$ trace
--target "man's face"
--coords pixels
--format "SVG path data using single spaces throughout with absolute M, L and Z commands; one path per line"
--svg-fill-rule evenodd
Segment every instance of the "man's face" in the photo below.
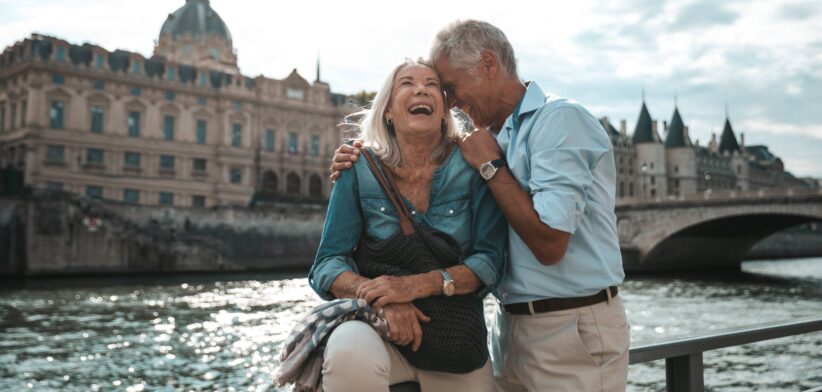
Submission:
M 448 101 L 447 104 L 449 108 L 457 107 L 469 116 L 475 127 L 480 128 L 491 128 L 494 122 L 491 97 L 487 82 L 484 84 L 479 74 L 472 76 L 469 72 L 478 68 L 463 69 L 452 66 L 447 58 L 441 57 L 434 62 L 435 68 L 439 76 Z

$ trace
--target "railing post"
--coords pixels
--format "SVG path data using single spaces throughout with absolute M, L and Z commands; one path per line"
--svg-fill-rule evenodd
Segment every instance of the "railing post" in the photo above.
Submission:
M 677 357 L 666 358 L 666 383 L 668 392 L 704 392 L 703 363 L 703 357 L 701 352 Z

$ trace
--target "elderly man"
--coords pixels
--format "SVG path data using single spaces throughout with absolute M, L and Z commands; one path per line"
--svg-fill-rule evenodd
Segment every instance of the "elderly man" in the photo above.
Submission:
M 522 83 L 518 76 L 513 48 L 501 30 L 486 22 L 470 20 L 453 23 L 438 33 L 433 44 L 430 57 L 439 75 L 450 106 L 459 108 L 470 117 L 477 130 L 463 138 L 460 147 L 467 162 L 476 168 L 486 180 L 509 224 L 508 266 L 495 294 L 500 303 L 493 332 L 491 347 L 498 389 L 506 391 L 623 391 L 627 379 L 629 332 L 624 308 L 617 287 L 624 279 L 614 211 L 616 177 L 613 150 L 608 136 L 595 117 L 579 103 L 544 93 L 536 82 Z M 331 171 L 345 169 L 356 156 L 351 148 L 340 147 Z

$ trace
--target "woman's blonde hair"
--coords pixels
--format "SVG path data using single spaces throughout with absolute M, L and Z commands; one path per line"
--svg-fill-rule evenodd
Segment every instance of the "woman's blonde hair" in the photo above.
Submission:
M 391 95 L 394 85 L 394 80 L 398 72 L 406 66 L 421 65 L 434 69 L 431 65 L 421 60 L 405 59 L 407 60 L 395 67 L 385 80 L 371 103 L 370 108 L 366 107 L 346 117 L 342 125 L 348 127 L 352 139 L 362 140 L 365 145 L 372 148 L 387 167 L 397 167 L 402 163 L 403 159 L 395 134 L 391 132 L 385 118 L 385 113 L 391 103 Z M 451 111 L 445 108 L 445 128 L 440 142 L 433 152 L 430 158 L 433 163 L 442 163 L 447 156 L 449 144 L 455 141 L 460 131 L 458 131 L 457 119 Z M 447 101 L 443 91 L 443 105 L 447 105 Z

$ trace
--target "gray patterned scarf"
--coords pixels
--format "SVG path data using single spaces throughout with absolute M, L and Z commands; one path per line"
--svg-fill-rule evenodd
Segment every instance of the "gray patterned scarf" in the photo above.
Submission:
M 383 339 L 388 339 L 388 331 L 387 324 L 381 313 L 374 311 L 363 299 L 339 299 L 324 303 L 316 307 L 301 321 L 293 328 L 283 344 L 280 356 L 280 366 L 277 370 L 274 381 L 278 387 L 293 383 L 295 392 L 322 392 L 322 368 L 324 348 L 327 338 L 336 327 L 346 321 L 357 320 L 365 322 L 372 326 Z

